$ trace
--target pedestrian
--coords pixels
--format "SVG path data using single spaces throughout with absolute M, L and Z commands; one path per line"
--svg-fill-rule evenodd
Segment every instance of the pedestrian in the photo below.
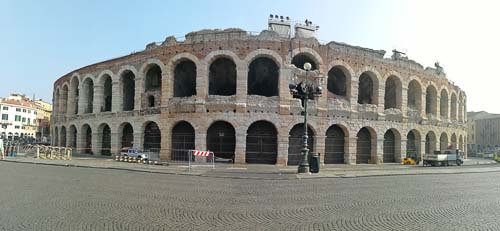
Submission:
M 5 156 L 4 149 L 3 139 L 0 138 L 0 150 L 1 160 L 4 160 Z

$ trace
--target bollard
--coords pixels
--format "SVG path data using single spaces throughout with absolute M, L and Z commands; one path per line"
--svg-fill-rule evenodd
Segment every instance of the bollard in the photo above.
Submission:
M 39 145 L 37 145 L 36 150 L 36 158 L 40 158 L 40 149 Z

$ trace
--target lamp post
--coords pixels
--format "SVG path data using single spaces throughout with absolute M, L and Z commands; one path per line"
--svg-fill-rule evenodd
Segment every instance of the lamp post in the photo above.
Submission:
M 298 84 L 292 83 L 289 86 L 290 92 L 294 98 L 300 98 L 303 107 L 304 119 L 304 128 L 302 139 L 301 160 L 298 167 L 298 173 L 308 173 L 309 171 L 308 155 L 309 151 L 308 146 L 308 129 L 307 122 L 308 100 L 320 95 L 321 95 L 322 89 L 318 81 L 313 81 L 309 79 L 309 72 L 311 71 L 312 65 L 307 62 L 304 64 L 305 76 Z M 315 77 L 315 80 L 323 80 L 319 77 Z

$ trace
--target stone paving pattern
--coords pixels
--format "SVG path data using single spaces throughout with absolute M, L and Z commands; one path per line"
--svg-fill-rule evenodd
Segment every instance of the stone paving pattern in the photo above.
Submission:
M 271 180 L 238 179 L 158 174 L 99 169 L 81 168 L 0 162 L 0 183 L 2 191 L 0 198 L 0 230 L 215 230 L 500 230 L 500 202 L 498 172 L 491 173 L 351 178 Z

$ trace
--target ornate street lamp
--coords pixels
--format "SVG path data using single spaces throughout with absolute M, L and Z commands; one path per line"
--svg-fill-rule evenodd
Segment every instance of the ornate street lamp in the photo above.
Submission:
M 289 86 L 290 92 L 294 98 L 300 99 L 302 104 L 303 109 L 304 121 L 304 129 L 302 139 L 303 142 L 301 152 L 302 158 L 299 164 L 298 169 L 298 173 L 309 173 L 309 169 L 308 156 L 309 151 L 307 142 L 308 140 L 308 132 L 307 113 L 308 109 L 307 107 L 309 99 L 314 100 L 314 97 L 320 96 L 322 93 L 322 89 L 321 85 L 324 78 L 318 76 L 318 72 L 314 71 L 311 71 L 312 65 L 307 62 L 304 64 L 305 76 L 302 70 L 294 74 L 293 80 L 294 82 L 301 81 L 298 83 L 291 83 Z

